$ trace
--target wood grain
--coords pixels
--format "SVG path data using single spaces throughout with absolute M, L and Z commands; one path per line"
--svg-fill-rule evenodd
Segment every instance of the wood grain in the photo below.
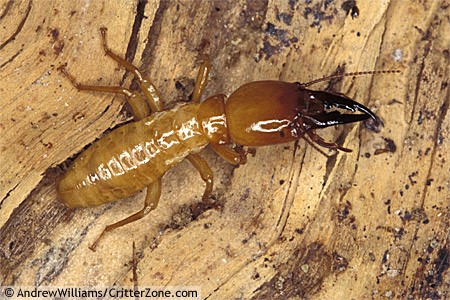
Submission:
M 282 299 L 403 298 L 446 299 L 450 287 L 449 258 L 450 151 L 449 134 L 449 6 L 446 0 L 425 0 L 357 1 L 358 17 L 351 17 L 351 1 L 114 1 L 45 1 L 19 0 L 0 3 L 0 217 L 0 285 L 85 286 L 133 286 L 132 243 L 136 243 L 138 284 L 142 286 L 181 285 L 201 286 L 202 298 Z M 261 148 L 247 164 L 238 168 L 230 167 L 207 148 L 202 154 L 216 173 L 214 195 L 220 205 L 220 209 L 206 209 L 198 205 L 204 184 L 192 166 L 184 162 L 164 175 L 162 200 L 156 211 L 144 219 L 114 231 L 105 238 L 94 253 L 87 248 L 106 225 L 128 216 L 142 207 L 144 193 L 103 207 L 77 210 L 71 214 L 58 202 L 54 184 L 56 178 L 73 157 L 106 131 L 131 118 L 122 96 L 76 91 L 56 69 L 64 63 L 80 82 L 103 85 L 130 85 L 131 78 L 101 51 L 99 29 L 102 25 L 108 28 L 108 43 L 113 50 L 145 70 L 159 88 L 168 107 L 191 94 L 199 62 L 199 52 L 207 40 L 214 68 L 206 94 L 230 93 L 245 82 L 267 79 L 304 82 L 339 71 L 399 69 L 401 74 L 349 78 L 316 85 L 316 89 L 333 88 L 372 108 L 385 123 L 378 133 L 368 125 L 356 124 L 324 130 L 320 134 L 327 140 L 336 140 L 354 151 L 326 157 L 304 142 Z

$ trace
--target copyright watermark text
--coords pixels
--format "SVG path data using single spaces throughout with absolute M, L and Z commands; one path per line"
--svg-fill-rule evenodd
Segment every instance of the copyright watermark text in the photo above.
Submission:
M 133 298 L 168 299 L 201 299 L 201 289 L 197 286 L 169 286 L 163 287 L 155 286 L 147 287 L 141 286 L 136 288 L 130 287 L 43 287 L 31 287 L 9 286 L 0 287 L 0 299 L 30 299 L 34 298 L 39 299 L 43 299 L 47 298 L 51 299 L 58 298 L 62 299 L 75 298 L 93 299 L 104 298 L 117 298 L 122 299 Z

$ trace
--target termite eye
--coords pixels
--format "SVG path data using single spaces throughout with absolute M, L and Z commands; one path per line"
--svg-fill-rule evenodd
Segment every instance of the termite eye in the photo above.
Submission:
M 283 131 L 279 131 L 279 134 L 281 138 L 284 138 L 285 137 L 285 133 Z

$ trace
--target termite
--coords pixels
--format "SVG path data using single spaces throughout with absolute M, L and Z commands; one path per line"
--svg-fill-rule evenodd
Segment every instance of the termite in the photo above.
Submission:
M 326 148 L 348 152 L 352 151 L 333 142 L 327 142 L 315 133 L 315 129 L 372 119 L 377 122 L 378 118 L 370 109 L 342 94 L 305 89 L 310 85 L 334 78 L 370 74 L 399 72 L 394 70 L 360 72 L 329 76 L 306 83 L 275 81 L 259 81 L 247 83 L 240 87 L 227 98 L 221 94 L 210 97 L 200 103 L 200 99 L 206 87 L 211 66 L 209 58 L 205 55 L 198 74 L 191 102 L 180 104 L 169 110 L 164 110 L 159 93 L 153 83 L 140 72 L 137 67 L 112 52 L 107 45 L 105 28 L 101 28 L 102 45 L 106 54 L 134 75 L 139 83 L 141 94 L 120 86 L 94 86 L 79 84 L 63 65 L 59 68 L 77 90 L 106 92 L 126 95 L 134 115 L 134 122 L 121 126 L 101 138 L 76 158 L 67 172 L 60 177 L 57 183 L 57 190 L 61 200 L 70 208 L 97 206 L 130 196 L 145 188 L 147 192 L 143 208 L 134 214 L 105 228 L 90 247 L 94 251 L 100 240 L 107 232 L 142 218 L 157 207 L 161 192 L 161 178 L 166 172 L 184 159 L 190 161 L 200 174 L 206 186 L 201 200 L 207 204 L 213 188 L 213 173 L 208 164 L 198 153 L 209 144 L 219 156 L 232 164 L 245 164 L 248 152 L 243 147 L 255 147 L 289 142 L 308 137 L 315 143 Z M 341 113 L 342 109 L 361 113 L 357 114 Z

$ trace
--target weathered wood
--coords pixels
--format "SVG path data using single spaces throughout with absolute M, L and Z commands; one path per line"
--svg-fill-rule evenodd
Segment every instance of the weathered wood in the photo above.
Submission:
M 0 285 L 47 285 L 58 286 L 133 285 L 132 242 L 136 242 L 138 281 L 140 285 L 201 285 L 203 298 L 217 299 L 238 298 L 284 299 L 293 297 L 321 299 L 405 297 L 428 298 L 448 297 L 449 284 L 449 150 L 449 10 L 447 1 L 358 1 L 359 16 L 353 19 L 346 11 L 352 1 L 283 1 L 148 1 L 23 1 L 0 3 L 0 175 Z M 216 176 L 214 194 L 221 205 L 220 209 L 193 208 L 200 200 L 204 185 L 194 169 L 185 161 L 163 177 L 163 195 L 158 209 L 144 219 L 114 231 L 101 241 L 95 254 L 87 248 L 105 226 L 131 214 L 142 207 L 144 193 L 104 207 L 77 210 L 71 215 L 57 200 L 54 183 L 63 162 L 77 154 L 107 130 L 129 119 L 127 108 L 121 112 L 124 99 L 120 96 L 76 91 L 56 69 L 63 63 L 80 82 L 105 85 L 130 84 L 130 76 L 123 80 L 124 71 L 104 55 L 98 30 L 102 25 L 108 28 L 108 43 L 112 49 L 146 70 L 160 90 L 169 108 L 177 99 L 187 99 L 192 91 L 198 66 L 198 53 L 207 39 L 214 68 L 206 94 L 230 93 L 245 82 L 263 79 L 276 79 L 305 82 L 340 70 L 357 71 L 380 69 L 400 69 L 402 74 L 348 78 L 333 83 L 332 87 L 373 109 L 386 124 L 377 134 L 359 123 L 325 130 L 320 133 L 328 140 L 337 140 L 355 151 L 326 157 L 304 142 L 263 148 L 244 167 L 232 168 L 208 149 L 202 154 L 210 163 Z M 326 83 L 313 87 L 325 89 Z

